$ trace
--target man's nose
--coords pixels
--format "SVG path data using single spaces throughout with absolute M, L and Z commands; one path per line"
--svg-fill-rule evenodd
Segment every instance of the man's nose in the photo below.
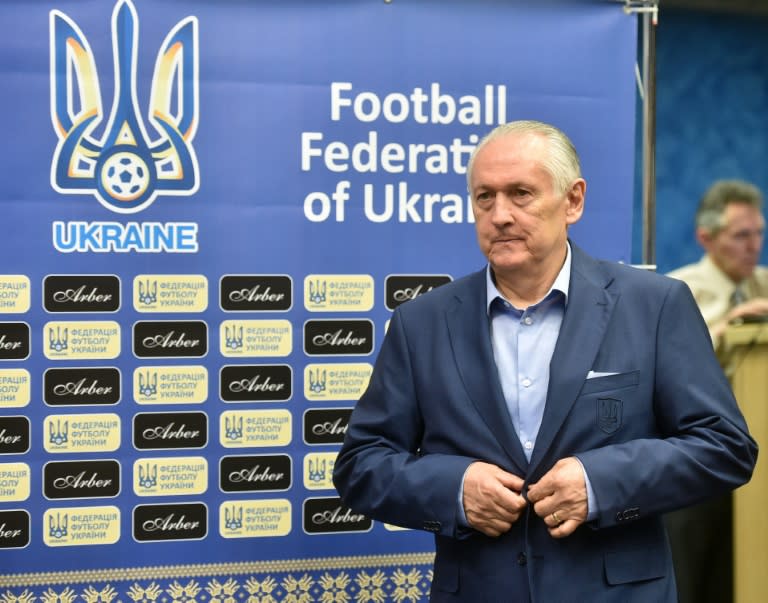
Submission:
M 755 233 L 748 238 L 748 248 L 751 252 L 758 253 L 762 250 L 764 239 L 764 233 Z
M 515 221 L 512 205 L 504 194 L 498 193 L 494 201 L 491 218 L 493 223 L 500 226 L 516 222 Z

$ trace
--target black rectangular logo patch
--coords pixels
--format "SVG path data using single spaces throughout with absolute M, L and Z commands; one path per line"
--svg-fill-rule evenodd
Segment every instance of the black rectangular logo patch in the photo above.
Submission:
M 347 431 L 349 420 L 352 412 L 352 408 L 333 408 L 331 409 L 310 409 L 305 412 L 303 418 L 304 442 L 310 445 L 341 444 Z
M 45 371 L 43 392 L 44 402 L 51 406 L 88 405 L 110 405 L 117 404 L 120 399 L 120 392 L 121 374 L 117 368 L 93 367 L 95 368 L 53 368 Z
M 115 460 L 78 460 L 76 461 L 49 462 L 44 465 L 43 488 L 45 497 L 49 499 L 70 499 L 116 497 L 120 491 L 120 464 Z
M 204 538 L 207 533 L 207 507 L 201 503 L 188 503 L 184 504 L 150 505 L 139 505 L 133 509 L 133 533 L 134 539 L 140 542 L 180 540 L 198 540 Z
M 350 508 L 344 505 L 339 497 L 329 498 L 312 498 L 304 500 L 303 509 L 303 527 L 305 532 L 309 534 L 320 534 L 346 532 L 365 532 L 370 530 L 372 526 L 372 521 L 361 514 L 353 512 Z
M 227 402 L 239 402 L 282 401 L 289 400 L 292 395 L 292 368 L 288 365 L 230 365 L 222 367 L 220 374 L 220 398 Z
M 435 288 L 445 284 L 451 282 L 451 277 L 447 275 L 389 275 L 385 281 L 385 305 L 387 309 L 393 310 L 400 305 L 405 302 L 415 298 Z
M 26 547 L 30 541 L 30 516 L 25 510 L 9 510 L 7 511 L 0 511 L 0 549 L 21 548 Z
M 609 435 L 618 431 L 622 424 L 622 419 L 623 401 L 613 398 L 598 398 L 597 403 L 597 417 L 598 425 L 602 431 Z
M 134 416 L 133 423 L 133 443 L 135 448 L 142 450 L 202 448 L 207 444 L 208 423 L 206 414 L 201 412 L 181 412 L 177 413 L 141 413 Z
M 306 354 L 315 356 L 324 355 L 370 355 L 373 350 L 373 322 L 367 319 L 355 320 L 319 320 L 308 320 L 304 325 L 304 349 Z
M 290 456 L 283 454 L 277 455 L 241 456 L 222 457 L 220 464 L 220 489 L 225 492 L 253 492 L 282 491 L 290 489 L 292 478 L 292 462 Z
M 18 360 L 27 358 L 30 353 L 30 326 L 23 322 L 0 322 L 0 360 Z
M 44 293 L 44 306 L 47 311 L 52 313 L 61 312 L 116 312 L 120 307 L 120 282 L 118 276 L 104 275 L 53 275 L 45 277 L 43 285 Z
M 220 285 L 220 305 L 223 310 L 232 312 L 245 311 L 286 311 L 292 308 L 292 282 L 290 277 L 278 275 L 233 275 L 222 277 Z
M 0 417 L 0 454 L 16 454 L 28 452 L 30 445 L 30 423 L 28 417 L 18 416 L 11 416 L 7 417 Z
M 141 321 L 133 324 L 133 347 L 135 356 L 142 358 L 197 357 L 202 357 L 207 354 L 208 342 L 207 324 L 202 321 Z

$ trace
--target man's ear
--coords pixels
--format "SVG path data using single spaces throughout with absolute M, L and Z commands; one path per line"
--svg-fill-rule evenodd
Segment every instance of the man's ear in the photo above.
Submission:
M 586 187 L 585 179 L 579 178 L 572 183 L 570 188 L 566 194 L 567 201 L 566 214 L 566 223 L 569 225 L 576 223 L 581 217 L 584 210 L 584 206 Z
M 697 226 L 695 234 L 697 241 L 705 251 L 709 251 L 714 241 L 715 235 L 706 229 Z

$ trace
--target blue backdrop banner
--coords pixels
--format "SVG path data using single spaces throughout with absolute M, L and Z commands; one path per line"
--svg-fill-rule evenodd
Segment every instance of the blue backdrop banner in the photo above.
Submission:
M 270 1 L 78 0 L 38 1 L 8 0 L 0 3 L 0 74 L 4 143 L 0 149 L 0 197 L 4 226 L 0 244 L 0 518 L 0 603 L 16 601 L 426 601 L 431 581 L 432 536 L 373 522 L 341 503 L 329 477 L 353 405 L 366 386 L 390 313 L 397 305 L 483 265 L 475 240 L 465 176 L 467 158 L 480 137 L 497 124 L 516 119 L 541 119 L 563 128 L 579 149 L 588 186 L 586 217 L 572 229 L 572 237 L 595 256 L 630 261 L 634 147 L 636 23 L 617 2 L 601 1 L 420 0 Z

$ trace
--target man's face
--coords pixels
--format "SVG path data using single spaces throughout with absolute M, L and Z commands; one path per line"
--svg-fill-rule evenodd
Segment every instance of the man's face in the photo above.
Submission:
M 733 202 L 726 205 L 723 217 L 725 226 L 714 234 L 700 233 L 699 238 L 702 245 L 718 267 L 735 282 L 739 282 L 751 276 L 759 260 L 764 238 L 765 222 L 760 210 L 746 203 Z
M 476 155 L 470 179 L 470 187 L 479 245 L 497 275 L 535 275 L 539 272 L 547 273 L 564 261 L 568 225 L 576 222 L 582 215 L 585 184 L 582 179 L 577 179 L 565 193 L 555 191 L 553 179 L 543 165 L 547 155 L 549 142 L 539 134 L 525 133 L 502 136 L 488 142 Z

